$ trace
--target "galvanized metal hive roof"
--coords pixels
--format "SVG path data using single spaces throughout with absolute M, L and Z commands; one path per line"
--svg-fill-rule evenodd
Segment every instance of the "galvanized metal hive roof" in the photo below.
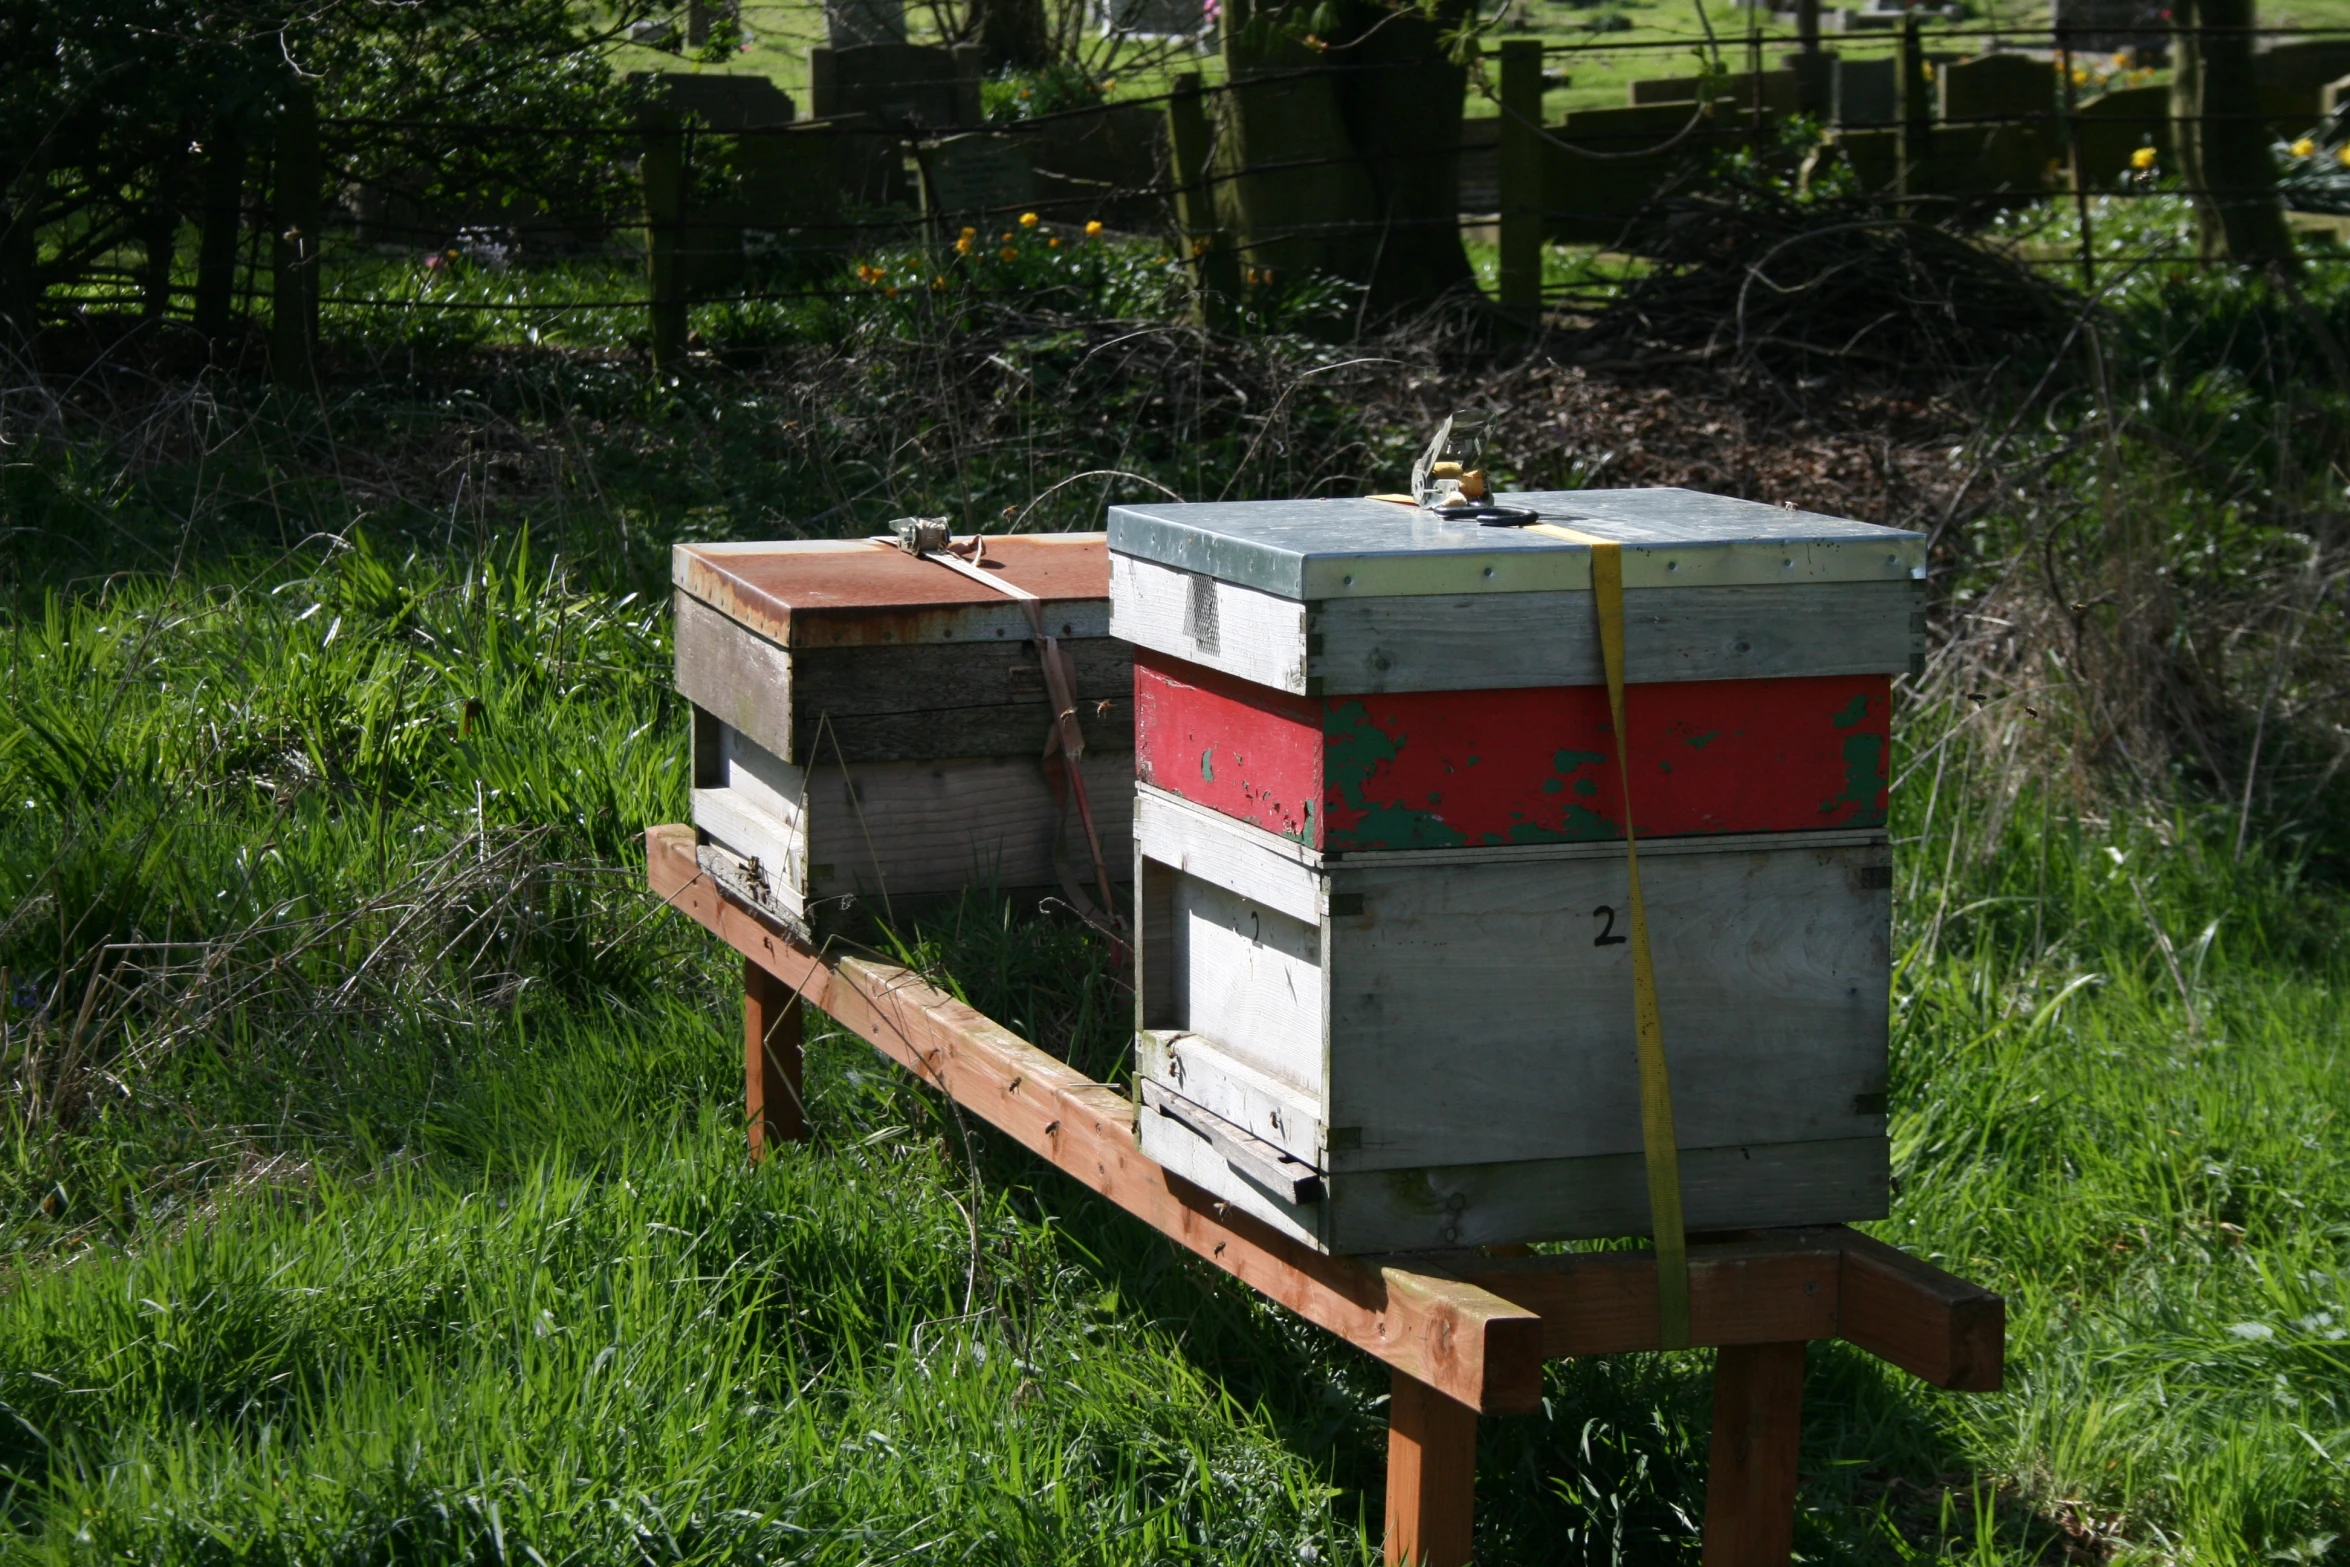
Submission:
M 1590 548 L 1536 530 L 1445 520 L 1417 507 L 1362 498 L 1233 503 L 1122 505 L 1109 509 L 1110 550 L 1295 600 L 1589 589 Z M 1925 537 L 1916 533 L 1679 488 L 1519 492 L 1498 497 L 1505 504 L 1535 509 L 1542 521 L 1623 543 L 1626 588 L 1734 586 L 1902 580 L 1924 573 Z

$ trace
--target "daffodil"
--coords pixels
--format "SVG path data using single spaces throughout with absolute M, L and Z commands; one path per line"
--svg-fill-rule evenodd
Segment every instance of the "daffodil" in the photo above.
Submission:
M 2336 150 L 2337 161 L 2344 167 L 2350 167 L 2350 144 L 2346 144 Z
M 1100 220 L 1089 220 L 1085 226 L 1084 232 L 1087 238 L 1098 238 L 1103 231 L 1104 226 Z
M 2157 149 L 2150 146 L 2142 146 L 2132 151 L 2129 164 L 2136 171 L 2143 172 L 2153 169 L 2157 158 Z
M 1025 228 L 1033 228 L 1037 226 L 1040 220 L 1039 215 L 1033 211 L 1023 213 L 1018 220 L 1021 226 Z
M 2311 138 L 2303 137 L 2291 144 L 2290 152 L 2293 157 L 2305 159 L 2313 155 L 2317 146 Z
M 958 254 L 968 255 L 973 250 L 973 236 L 967 232 L 964 236 L 957 240 L 954 247 Z
M 1017 259 L 1018 253 L 1014 247 L 1004 246 L 998 252 L 1000 260 L 1008 263 Z

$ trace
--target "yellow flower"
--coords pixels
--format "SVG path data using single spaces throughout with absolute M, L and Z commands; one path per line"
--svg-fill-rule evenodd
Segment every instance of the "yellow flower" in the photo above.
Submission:
M 1085 235 L 1089 238 L 1098 238 L 1103 231 L 1103 223 L 1099 220 L 1089 220 L 1085 226 Z
M 1048 249 L 1058 249 L 1061 245 L 1061 241 L 1057 236 L 1048 240 Z
M 1023 228 L 1034 228 L 1040 221 L 1038 214 L 1032 211 L 1021 214 L 1018 221 Z
M 973 248 L 973 238 L 968 232 L 956 241 L 954 248 L 959 254 L 969 255 Z
M 2336 150 L 2337 161 L 2345 167 L 2350 167 L 2350 144 L 2346 144 Z
M 934 276 L 929 284 L 932 292 L 944 292 L 948 285 L 944 276 Z
M 960 237 L 966 240 L 974 239 L 978 231 L 972 227 L 966 226 L 960 230 Z
M 885 296 L 891 298 L 897 297 L 900 291 L 897 286 L 893 285 L 885 289 Z
M 1111 78 L 1104 81 L 1101 85 L 1101 91 L 1105 93 L 1116 90 L 1117 82 L 1115 78 Z
M 884 269 L 870 265 L 860 265 L 857 269 L 857 274 L 861 281 L 870 284 L 879 282 L 885 275 Z
M 1011 241 L 1016 237 L 1012 231 L 1006 231 L 999 237 L 1004 241 Z
M 2117 51 L 2111 56 L 2112 64 L 2117 70 L 2129 68 L 2131 62 L 2131 55 L 2126 51 Z
M 1003 261 L 1008 263 L 1017 259 L 1018 253 L 1016 249 L 1010 246 L 1005 246 L 999 250 L 999 258 Z
M 2313 155 L 2316 149 L 2316 145 L 2312 139 L 2305 137 L 2295 141 L 2289 149 L 2292 156 L 2305 159 Z
M 2152 146 L 2142 146 L 2132 151 L 2129 163 L 2133 169 L 2142 172 L 2150 170 L 2155 166 L 2158 151 Z
M 2072 72 L 2072 79 L 2076 85 L 2085 85 L 2089 79 L 2089 73 L 2085 67 L 2076 66 Z

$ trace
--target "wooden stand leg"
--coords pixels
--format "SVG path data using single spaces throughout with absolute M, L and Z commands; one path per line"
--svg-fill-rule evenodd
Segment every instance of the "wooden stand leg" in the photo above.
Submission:
M 1465 1567 L 1472 1557 L 1477 1426 L 1477 1412 L 1397 1369 L 1392 1375 L 1386 1501 L 1385 1561 L 1391 1567 Z
M 745 1036 L 746 1104 L 750 1153 L 754 1160 L 763 1159 L 771 1143 L 804 1141 L 806 1132 L 802 1092 L 803 1009 L 795 991 L 755 963 L 745 960 Z
M 1703 1567 L 1785 1567 L 1791 1557 L 1805 1351 L 1804 1342 L 1725 1346 L 1718 1353 L 1702 1557 Z

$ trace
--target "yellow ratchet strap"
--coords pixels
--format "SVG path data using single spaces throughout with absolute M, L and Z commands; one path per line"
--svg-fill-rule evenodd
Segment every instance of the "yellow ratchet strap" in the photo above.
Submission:
M 1688 1267 L 1675 1127 L 1634 827 L 1629 733 L 1625 709 L 1624 594 L 1621 544 L 1552 524 L 1536 523 L 1526 529 L 1588 546 L 1604 667 L 1621 774 L 1630 904 L 1630 932 L 1643 1139 L 1657 1267 L 1660 1338 L 1665 1349 L 1687 1348 L 1689 1341 Z

